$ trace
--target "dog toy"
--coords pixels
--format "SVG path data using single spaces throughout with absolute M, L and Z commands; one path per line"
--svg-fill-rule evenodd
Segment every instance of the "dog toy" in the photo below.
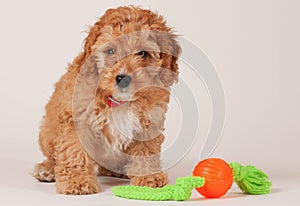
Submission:
M 193 175 L 195 176 L 199 176 L 204 177 L 206 182 L 204 186 L 196 188 L 197 191 L 202 195 L 208 198 L 215 198 L 223 196 L 230 188 L 233 182 L 233 173 L 231 168 L 224 160 L 215 158 L 209 158 L 211 159 L 206 159 L 198 163 L 196 167 L 194 168 Z
M 171 200 L 179 201 L 188 200 L 192 193 L 192 189 L 195 188 L 199 193 L 208 198 L 215 198 L 223 196 L 230 188 L 234 180 L 244 193 L 253 194 L 266 194 L 270 192 L 271 183 L 268 179 L 268 176 L 262 171 L 251 165 L 243 166 L 236 162 L 228 164 L 223 159 L 213 158 L 209 158 L 198 163 L 193 172 L 193 176 L 188 176 L 181 178 L 176 178 L 176 185 L 167 185 L 161 188 L 155 188 L 135 186 L 121 186 L 113 187 L 112 190 L 113 194 L 117 196 L 129 199 L 148 200 L 156 201 Z

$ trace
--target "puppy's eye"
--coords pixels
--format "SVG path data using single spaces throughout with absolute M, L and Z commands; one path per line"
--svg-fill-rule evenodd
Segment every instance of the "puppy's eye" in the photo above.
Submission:
M 137 55 L 143 57 L 141 58 L 145 58 L 149 55 L 148 54 L 147 52 L 142 50 L 143 51 L 138 52 Z
M 115 52 L 113 48 L 110 48 L 105 51 L 105 52 L 107 55 L 111 55 L 115 54 Z

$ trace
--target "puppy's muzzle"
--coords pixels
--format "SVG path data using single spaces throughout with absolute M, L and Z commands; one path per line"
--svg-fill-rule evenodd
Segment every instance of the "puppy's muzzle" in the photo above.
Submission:
M 129 86 L 131 82 L 132 78 L 128 75 L 117 75 L 116 78 L 116 82 L 117 86 L 121 88 L 125 88 Z

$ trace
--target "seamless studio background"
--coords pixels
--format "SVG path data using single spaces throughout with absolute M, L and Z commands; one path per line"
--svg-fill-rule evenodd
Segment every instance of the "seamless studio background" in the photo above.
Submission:
M 39 125 L 44 112 L 44 108 L 53 90 L 53 85 L 64 72 L 67 66 L 80 51 L 89 26 L 109 8 L 130 4 L 152 9 L 165 16 L 169 25 L 174 26 L 175 30 L 203 50 L 214 64 L 222 82 L 226 95 L 226 121 L 222 138 L 212 156 L 221 157 L 230 162 L 235 161 L 245 164 L 253 164 L 267 172 L 273 182 L 273 189 L 270 195 L 262 196 L 241 196 L 234 187 L 228 197 L 214 200 L 205 200 L 195 193 L 193 201 L 185 202 L 186 205 L 199 204 L 198 200 L 208 205 L 230 205 L 235 204 L 252 205 L 299 205 L 298 194 L 300 167 L 299 157 L 300 135 L 300 88 L 299 81 L 300 71 L 299 54 L 300 42 L 299 38 L 300 2 L 296 0 L 207 0 L 195 1 L 191 0 L 179 1 L 168 0 L 160 1 L 102 1 L 98 0 L 84 1 L 46 1 L 30 0 L 26 1 L 0 1 L 0 23 L 1 27 L 0 50 L 1 59 L 0 92 L 0 123 L 1 127 L 0 138 L 0 183 L 0 205 L 83 205 L 138 205 L 142 202 L 124 200 L 113 197 L 110 191 L 113 185 L 127 183 L 104 178 L 100 178 L 103 192 L 97 195 L 76 197 L 57 195 L 53 184 L 40 184 L 28 175 L 35 164 L 43 159 L 37 143 Z M 193 165 L 200 154 L 201 148 L 195 145 L 185 158 L 170 170 L 170 178 L 172 183 L 178 175 L 189 174 Z M 203 120 L 209 119 L 209 107 L 207 103 L 208 94 L 198 96 L 203 103 L 201 108 Z M 144 202 L 145 205 L 174 205 L 169 202 L 159 203 Z M 200 134 L 204 136 L 210 124 L 204 122 L 204 131 Z M 167 124 L 172 126 L 172 120 Z M 198 90 L 202 95 L 203 89 Z

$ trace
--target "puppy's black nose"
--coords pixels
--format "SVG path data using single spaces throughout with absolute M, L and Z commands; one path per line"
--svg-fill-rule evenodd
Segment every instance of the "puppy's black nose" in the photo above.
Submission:
M 131 77 L 128 75 L 117 75 L 116 78 L 116 82 L 117 86 L 121 88 L 125 88 L 128 87 L 131 81 Z

